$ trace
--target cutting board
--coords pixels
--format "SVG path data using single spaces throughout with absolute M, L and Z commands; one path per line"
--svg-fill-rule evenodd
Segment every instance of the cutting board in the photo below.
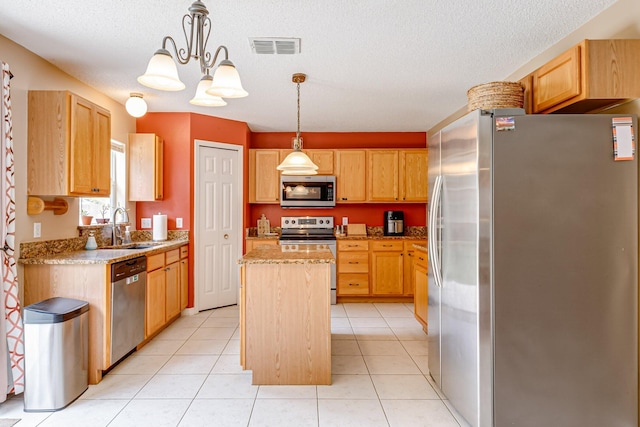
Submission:
M 347 227 L 347 236 L 366 236 L 367 234 L 366 229 L 366 225 L 364 224 L 348 224 Z

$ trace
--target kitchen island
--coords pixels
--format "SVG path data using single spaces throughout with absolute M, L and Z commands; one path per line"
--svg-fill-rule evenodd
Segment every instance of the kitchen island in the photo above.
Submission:
M 330 265 L 336 261 L 330 251 L 320 245 L 259 246 L 248 253 L 239 261 L 241 268 L 240 324 L 241 346 L 241 364 L 244 370 L 252 370 L 252 384 L 257 385 L 331 385 Z

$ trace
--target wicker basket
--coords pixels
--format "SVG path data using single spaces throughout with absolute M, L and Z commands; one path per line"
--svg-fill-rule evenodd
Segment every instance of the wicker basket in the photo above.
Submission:
M 468 111 L 472 111 L 478 109 L 483 109 L 485 110 L 503 108 L 523 108 L 524 102 L 524 89 L 520 83 L 514 82 L 498 81 L 500 82 L 492 82 L 479 85 L 473 87 L 467 91 L 468 101 Z

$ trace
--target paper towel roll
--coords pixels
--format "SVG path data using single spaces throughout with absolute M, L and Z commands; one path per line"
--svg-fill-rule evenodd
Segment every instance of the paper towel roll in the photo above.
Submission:
M 158 214 L 153 216 L 153 241 L 162 241 L 167 240 L 167 214 Z

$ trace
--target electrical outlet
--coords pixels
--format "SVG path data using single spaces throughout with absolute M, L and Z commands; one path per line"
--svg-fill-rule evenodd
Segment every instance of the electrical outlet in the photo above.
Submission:
M 183 219 L 181 218 L 176 218 L 176 228 L 182 228 L 183 226 Z
M 151 218 L 141 218 L 141 228 L 151 228 Z
M 34 225 L 33 232 L 33 237 L 36 238 L 42 237 L 41 236 L 41 223 L 37 222 L 32 225 Z
M 348 217 L 342 217 L 342 225 L 348 225 Z

